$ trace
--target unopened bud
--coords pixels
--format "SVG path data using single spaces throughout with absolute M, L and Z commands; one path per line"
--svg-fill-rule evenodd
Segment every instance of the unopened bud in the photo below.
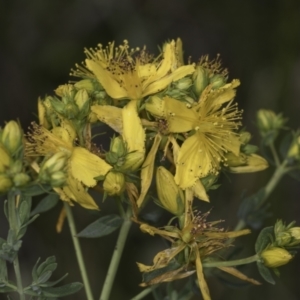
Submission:
M 13 182 L 12 181 L 8 176 L 4 174 L 0 174 L 0 194 L 5 193 L 13 186 Z
M 9 166 L 11 162 L 11 159 L 9 155 L 5 149 L 0 145 L 0 173 L 2 173 L 6 171 Z
M 89 96 L 86 90 L 84 89 L 80 89 L 76 94 L 74 99 L 76 104 L 78 107 L 80 111 L 85 110 L 87 111 L 89 103 Z
M 154 116 L 160 118 L 164 116 L 165 115 L 164 108 L 164 101 L 160 98 L 157 96 L 152 96 L 146 101 L 145 105 L 145 109 L 149 112 Z
M 218 74 L 214 75 L 214 76 L 210 78 L 210 84 L 212 84 L 212 89 L 216 89 L 220 88 L 225 85 L 227 80 L 226 77 L 223 76 L 219 74 Z
M 247 159 L 246 155 L 242 153 L 238 156 L 231 152 L 229 152 L 225 154 L 225 156 L 226 166 L 233 167 L 240 166 L 246 164 L 247 160 Z
M 120 157 L 125 155 L 126 153 L 126 148 L 123 140 L 121 136 L 117 136 L 119 137 L 114 137 L 111 142 L 110 147 L 110 151 L 115 153 Z
M 84 79 L 79 81 L 74 84 L 75 88 L 79 90 L 84 89 L 90 92 L 94 91 L 95 87 L 94 89 L 94 85 L 92 81 L 93 80 L 88 79 Z
M 239 138 L 240 140 L 243 145 L 248 144 L 251 139 L 251 134 L 249 133 L 250 132 L 244 131 L 240 133 Z
M 249 154 L 251 155 L 246 155 L 246 162 L 244 165 L 236 166 L 230 166 L 229 168 L 230 172 L 235 173 L 250 173 L 264 170 L 269 166 L 267 161 L 262 157 L 256 154 Z
M 8 150 L 11 155 L 15 154 L 16 151 L 19 150 L 22 144 L 22 137 L 23 139 L 22 131 L 18 123 L 12 120 L 6 124 L 3 130 L 1 137 L 1 141 L 6 149 Z
M 40 172 L 41 173 L 45 171 L 49 172 L 50 173 L 54 173 L 58 171 L 62 171 L 65 167 L 67 162 L 68 156 L 66 152 L 60 151 L 62 152 L 58 152 L 53 155 L 48 159 L 46 161 L 42 166 Z
M 265 250 L 261 253 L 261 257 L 263 260 L 264 265 L 269 268 L 276 268 L 283 265 L 287 264 L 293 257 L 288 251 L 282 248 L 276 247 L 272 247 L 272 248 Z
M 53 187 L 60 187 L 64 185 L 66 181 L 67 177 L 65 172 L 61 171 L 60 171 L 53 173 L 50 177 L 49 184 Z
M 288 151 L 287 156 L 288 158 L 292 158 L 296 160 L 300 160 L 300 137 L 299 133 L 300 132 L 296 133 Z
M 192 79 L 188 77 L 185 77 L 179 80 L 174 83 L 176 88 L 176 89 L 183 90 L 187 90 L 192 84 Z
M 125 171 L 136 171 L 142 164 L 143 163 L 145 154 L 142 152 L 135 151 L 135 152 L 128 153 L 125 157 L 125 159 L 124 163 L 120 168 L 120 170 Z
M 203 91 L 207 86 L 209 83 L 209 79 L 207 70 L 201 66 L 197 66 L 195 71 L 193 75 L 193 81 L 194 79 L 193 87 L 193 91 L 197 94 L 195 95 L 200 96 Z
M 159 200 L 161 204 L 164 208 L 170 212 L 175 215 L 181 215 L 184 211 L 184 196 L 182 191 L 176 184 L 173 175 L 167 170 L 161 166 L 157 168 L 156 176 L 156 180 L 157 192 Z
M 124 174 L 123 174 L 119 172 L 109 172 L 106 176 L 104 181 L 103 184 L 103 188 L 107 193 L 109 195 L 119 195 L 124 191 L 125 187 L 125 179 Z
M 63 84 L 65 85 L 60 85 L 55 91 L 56 95 L 60 96 L 61 97 L 65 97 L 71 99 L 73 99 L 75 95 L 76 91 L 73 85 L 69 84 Z
M 25 173 L 19 173 L 17 174 L 13 177 L 14 186 L 15 185 L 17 187 L 23 186 L 27 184 L 28 182 L 29 184 L 30 179 L 29 175 L 28 175 Z

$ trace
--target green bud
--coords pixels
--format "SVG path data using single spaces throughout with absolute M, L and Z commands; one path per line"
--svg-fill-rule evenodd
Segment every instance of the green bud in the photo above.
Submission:
M 243 165 L 247 163 L 247 156 L 242 153 L 238 156 L 231 152 L 229 152 L 224 155 L 225 157 L 225 161 L 226 161 L 225 165 L 229 167 L 235 167 Z
M 134 152 L 129 153 L 125 156 L 125 160 L 124 163 L 120 168 L 120 170 L 125 171 L 136 171 L 142 164 L 144 160 L 144 153 L 136 151 Z
M 29 175 L 28 175 L 25 173 L 19 173 L 17 174 L 13 177 L 14 186 L 15 185 L 17 187 L 23 186 L 27 184 L 28 182 L 29 184 L 30 179 Z
M 13 175 L 17 174 L 21 172 L 23 167 L 23 164 L 21 160 L 18 160 L 14 161 L 11 165 L 9 169 L 9 173 L 12 175 Z
M 76 93 L 76 90 L 73 85 L 69 84 L 63 84 L 65 85 L 60 85 L 55 91 L 55 92 L 58 96 L 62 97 L 63 102 L 67 102 L 71 99 L 73 99 Z
M 125 179 L 124 174 L 117 172 L 109 172 L 106 176 L 104 181 L 103 184 L 103 188 L 108 195 L 119 195 L 124 191 L 125 187 Z
M 63 151 L 59 152 L 58 152 L 51 156 L 50 158 L 45 161 L 40 170 L 40 173 L 42 173 L 46 171 L 49 173 L 54 173 L 58 171 L 63 171 L 61 170 L 65 169 L 68 157 L 68 154 Z
M 46 98 L 50 101 L 51 105 L 51 106 L 53 109 L 55 111 L 60 114 L 64 115 L 65 111 L 65 104 L 61 101 L 56 98 L 52 97 L 51 97 Z
M 293 257 L 288 251 L 282 248 L 277 247 L 273 247 L 266 250 L 265 250 L 261 253 L 261 257 L 263 260 L 264 265 L 269 268 L 276 268 L 283 265 L 287 264 Z
M 149 112 L 154 116 L 160 118 L 161 118 L 165 115 L 164 108 L 164 101 L 160 98 L 157 96 L 152 96 L 146 101 L 145 105 L 145 109 Z
M 1 143 L 0 145 L 0 173 L 4 173 L 8 168 L 11 162 L 11 159 L 9 155 L 5 149 L 1 146 Z
M 22 131 L 18 123 L 14 121 L 9 121 L 5 126 L 2 133 L 1 137 L 1 141 L 5 147 L 9 152 L 12 155 L 14 155 L 16 151 L 20 149 L 22 142 L 23 136 Z
M 261 135 L 264 137 L 267 135 L 271 136 L 270 137 L 270 142 L 274 141 L 274 140 L 277 136 L 279 129 L 282 129 L 287 120 L 283 118 L 281 114 L 276 115 L 273 111 L 269 110 L 262 109 L 257 112 L 257 125 L 259 129 Z
M 213 76 L 210 79 L 210 84 L 212 84 L 212 88 L 215 89 L 217 89 L 222 87 L 226 84 L 227 78 L 219 74 L 217 74 Z
M 192 78 L 193 78 L 193 90 L 197 96 L 200 96 L 204 89 L 206 88 L 209 83 L 209 79 L 207 70 L 201 66 L 197 66 Z
M 300 132 L 296 133 L 288 151 L 287 156 L 288 158 L 292 158 L 296 160 L 300 160 L 300 137 L 299 133 Z
M 187 90 L 192 84 L 192 79 L 188 77 L 185 77 L 181 79 L 175 82 L 174 82 L 176 89 L 183 90 Z
M 76 94 L 74 99 L 76 104 L 78 107 L 80 111 L 84 110 L 88 110 L 87 109 L 89 105 L 89 96 L 87 92 L 88 91 L 84 89 L 80 89 Z
M 60 187 L 64 185 L 66 181 L 67 177 L 66 173 L 62 171 L 58 171 L 54 173 L 50 176 L 49 184 L 53 187 Z
M 13 182 L 12 181 L 8 176 L 4 174 L 0 174 L 0 194 L 8 192 L 11 187 L 13 186 Z
M 94 85 L 92 80 L 88 79 L 84 79 L 79 81 L 74 84 L 75 88 L 79 90 L 84 89 L 90 92 L 91 92 L 95 90 Z
M 248 144 L 251 139 L 251 134 L 249 132 L 245 131 L 243 131 L 242 133 L 241 131 L 239 138 L 242 144 Z
M 110 151 L 115 153 L 120 157 L 125 155 L 127 151 L 126 152 L 126 147 L 123 140 L 121 136 L 117 136 L 119 137 L 114 137 L 111 141 L 110 147 Z
M 288 246 L 292 240 L 292 237 L 290 233 L 286 232 L 281 232 L 276 235 L 276 245 L 281 247 Z
M 173 214 L 178 216 L 183 214 L 184 210 L 184 196 L 182 190 L 177 186 L 175 182 L 174 177 L 168 170 L 161 166 L 157 168 L 156 176 L 156 180 L 157 192 L 160 203 L 164 208 Z
M 63 115 L 68 119 L 75 119 L 77 116 L 79 112 L 79 109 L 75 103 L 71 102 L 70 102 L 66 104 L 64 110 Z

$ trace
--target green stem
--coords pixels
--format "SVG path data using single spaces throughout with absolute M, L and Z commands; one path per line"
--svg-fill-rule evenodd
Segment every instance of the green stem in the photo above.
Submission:
M 108 300 L 110 295 L 113 284 L 120 260 L 130 228 L 132 223 L 131 219 L 132 211 L 130 206 L 128 206 L 126 213 L 126 217 L 125 217 L 119 233 L 119 234 L 113 254 L 108 271 L 106 277 L 100 297 L 100 300 Z
M 280 160 L 277 153 L 276 149 L 273 142 L 270 144 L 270 147 L 272 154 L 274 158 L 275 163 L 277 167 L 280 166 Z
M 202 266 L 207 268 L 214 267 L 227 267 L 241 265 L 252 263 L 257 261 L 260 259 L 258 255 L 257 254 L 255 255 L 247 258 L 235 260 L 229 261 L 218 261 L 206 262 L 202 263 Z
M 17 236 L 19 228 L 18 220 L 17 215 L 16 200 L 16 196 L 14 192 L 8 194 L 8 213 L 9 225 L 10 229 L 13 233 L 15 242 L 17 240 Z M 20 296 L 20 300 L 25 300 L 25 296 L 23 292 L 23 289 L 22 280 L 19 262 L 18 258 L 17 254 L 13 262 L 15 275 L 16 276 L 17 286 L 17 290 Z
M 64 202 L 64 208 L 65 208 L 68 221 L 70 229 L 76 255 L 83 282 L 87 299 L 88 300 L 93 300 L 93 297 L 85 266 L 83 257 L 80 244 L 77 235 L 77 233 L 74 219 L 73 214 L 70 207 L 68 203 Z
M 133 300 L 138 300 L 142 299 L 147 295 L 157 288 L 160 285 L 156 284 L 158 285 L 154 285 L 144 289 L 138 294 L 132 298 L 130 299 Z

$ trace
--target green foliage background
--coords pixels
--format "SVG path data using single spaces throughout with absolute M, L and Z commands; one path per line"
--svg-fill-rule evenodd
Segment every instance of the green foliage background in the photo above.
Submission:
M 288 124 L 294 129 L 299 128 L 300 96 L 300 2 L 296 0 L 229 0 L 225 1 L 189 0 L 69 0 L 63 1 L 37 0 L 25 1 L 0 1 L 0 118 L 2 126 L 8 120 L 18 118 L 25 129 L 35 117 L 37 97 L 52 93 L 57 86 L 68 81 L 70 68 L 84 59 L 83 47 L 94 47 L 98 43 L 106 44 L 114 39 L 118 45 L 127 38 L 132 46 L 142 46 L 146 44 L 150 52 L 156 52 L 158 46 L 168 39 L 182 37 L 186 58 L 190 56 L 195 62 L 204 53 L 213 57 L 220 53 L 225 66 L 229 69 L 230 78 L 240 78 L 242 85 L 238 89 L 237 101 L 244 110 L 244 125 L 253 133 L 254 141 L 258 142 L 258 133 L 253 123 L 256 111 L 262 107 L 284 113 L 290 120 Z M 43 259 L 55 254 L 59 265 L 57 277 L 69 271 L 68 282 L 79 280 L 79 272 L 66 224 L 61 234 L 56 234 L 55 225 L 62 206 L 58 206 L 41 217 L 30 227 L 21 250 L 20 257 L 25 282 L 29 282 L 30 270 L 39 256 Z M 300 298 L 300 279 L 299 275 L 300 259 L 299 254 L 293 262 L 282 268 L 281 277 L 275 287 L 265 283 L 259 287 L 251 286 L 239 289 L 228 288 L 213 277 L 208 280 L 213 300 L 227 299 L 283 299 L 295 300 Z M 165 247 L 162 240 L 143 235 L 135 225 L 128 241 L 114 288 L 112 299 L 128 299 L 139 291 L 138 284 L 141 279 L 134 261 L 149 263 L 155 253 Z M 246 189 L 248 194 L 255 192 L 260 186 L 266 183 L 272 171 L 272 168 L 259 174 L 230 176 L 230 180 L 223 178 L 224 185 L 218 190 L 211 194 L 213 210 L 212 219 L 225 218 L 227 228 L 233 228 L 236 221 L 236 213 L 241 193 Z M 94 293 L 98 295 L 106 272 L 116 236 L 115 232 L 111 236 L 93 240 L 82 240 Z M 266 221 L 266 225 L 273 225 L 276 219 L 281 218 L 287 222 L 297 220 L 300 226 L 299 183 L 285 177 L 271 199 L 274 216 Z M 76 219 L 79 231 L 97 217 L 75 206 Z M 242 254 L 252 255 L 257 231 L 249 238 L 242 238 L 239 243 L 248 247 Z M 6 236 L 7 225 L 1 208 L 0 223 L 0 236 Z M 254 266 L 245 271 L 250 275 L 261 280 Z M 112 212 L 113 204 L 108 201 L 102 206 L 104 212 Z M 81 292 L 67 299 L 83 299 L 85 293 Z M 212 205 L 203 204 L 203 211 L 208 210 Z M 105 148 L 107 142 L 99 140 Z

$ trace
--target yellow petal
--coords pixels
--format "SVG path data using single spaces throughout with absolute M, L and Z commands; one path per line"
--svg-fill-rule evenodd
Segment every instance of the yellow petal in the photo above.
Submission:
M 122 111 L 123 121 L 123 138 L 127 145 L 128 152 L 137 151 L 143 153 L 145 152 L 145 132 L 142 125 L 141 120 L 138 115 L 137 110 L 137 101 L 132 100 L 124 107 Z
M 104 68 L 98 63 L 92 60 L 86 59 L 86 65 L 89 70 L 93 72 L 97 79 L 103 87 L 108 94 L 110 96 L 115 99 L 127 98 L 128 94 L 126 90 L 111 76 L 111 73 Z
M 203 269 L 199 252 L 196 244 L 194 247 L 194 251 L 196 255 L 196 267 L 198 282 L 201 292 L 202 296 L 204 300 L 209 300 L 211 299 L 209 289 L 205 280 L 203 272 Z
M 194 186 L 193 184 L 192 190 L 194 194 L 198 199 L 209 202 L 209 198 L 203 185 L 201 181 L 199 180 L 197 180 L 195 184 Z
M 139 197 L 137 201 L 137 205 L 139 208 L 142 204 L 144 200 L 152 181 L 154 165 L 155 157 L 160 143 L 162 138 L 160 134 L 156 134 L 153 144 L 150 151 L 147 156 L 142 166 L 141 175 L 141 192 Z
M 72 153 L 70 160 L 70 170 L 73 177 L 79 181 L 83 182 L 87 186 L 92 187 L 90 186 L 95 186 L 97 182 L 94 178 L 99 176 L 103 176 L 107 174 L 107 172 L 113 167 L 108 164 L 102 159 L 96 155 L 90 152 L 86 149 L 81 147 L 75 147 Z
M 91 107 L 91 111 L 96 114 L 98 119 L 102 122 L 108 125 L 114 130 L 119 133 L 122 134 L 123 128 L 122 113 L 122 109 L 117 107 L 106 105 L 95 105 Z
M 250 278 L 236 269 L 237 268 L 229 267 L 218 267 L 219 269 L 232 275 L 240 279 L 251 283 L 255 285 L 261 285 L 261 283 L 251 278 Z
M 212 163 L 204 144 L 198 136 L 198 134 L 195 134 L 185 140 L 181 147 L 176 164 L 176 168 L 175 181 L 183 190 L 194 185 L 198 178 L 206 176 L 210 172 L 212 168 Z
M 169 132 L 173 132 L 177 133 L 182 132 L 187 132 L 195 128 L 195 123 L 196 123 L 198 119 L 198 115 L 197 114 L 194 110 L 187 108 L 186 104 L 178 100 L 174 99 L 170 97 L 165 97 L 164 100 L 165 104 L 164 105 L 165 115 L 168 122 L 168 128 Z

